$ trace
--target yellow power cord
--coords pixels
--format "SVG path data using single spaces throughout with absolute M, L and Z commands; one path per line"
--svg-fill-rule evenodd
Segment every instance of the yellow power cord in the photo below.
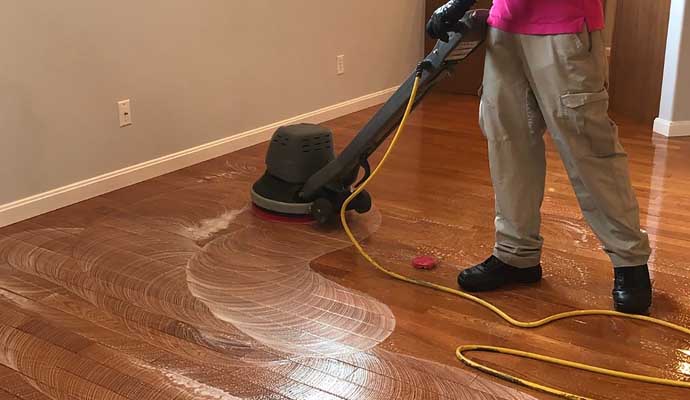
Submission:
M 385 274 L 396 279 L 413 284 L 430 288 L 458 296 L 476 303 L 492 311 L 511 325 L 521 328 L 536 328 L 544 326 L 553 322 L 570 318 L 588 316 L 604 316 L 630 319 L 647 322 L 674 330 L 690 336 L 690 329 L 678 325 L 670 322 L 642 315 L 633 315 L 607 310 L 582 310 L 560 313 L 537 321 L 529 322 L 520 321 L 513 318 L 496 306 L 480 298 L 453 288 L 447 287 L 430 282 L 401 275 L 382 266 L 367 253 L 353 234 L 347 222 L 346 211 L 348 206 L 365 188 L 375 177 L 382 167 L 391 153 L 404 129 L 414 105 L 421 79 L 419 74 L 414 83 L 409 102 L 399 127 L 382 159 L 370 175 L 349 197 L 344 203 L 340 211 L 340 218 L 345 232 L 359 253 L 372 265 Z M 459 360 L 471 367 L 492 375 L 504 380 L 564 398 L 574 400 L 592 400 L 592 399 L 563 391 L 502 372 L 479 363 L 468 358 L 465 353 L 474 351 L 500 353 L 549 363 L 618 378 L 622 378 L 634 381 L 683 388 L 690 388 L 690 382 L 679 381 L 634 374 L 608 369 L 518 350 L 493 346 L 479 345 L 461 345 L 456 350 L 456 355 Z

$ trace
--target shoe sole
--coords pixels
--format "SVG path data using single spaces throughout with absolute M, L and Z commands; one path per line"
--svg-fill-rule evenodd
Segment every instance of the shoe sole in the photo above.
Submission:
M 458 278 L 458 285 L 464 290 L 470 292 L 486 292 L 496 290 L 507 285 L 514 284 L 532 284 L 541 281 L 542 277 L 542 270 L 534 271 L 535 272 L 530 271 L 527 273 L 513 273 L 506 279 L 489 286 L 480 284 L 476 285 L 466 283 L 462 281 L 461 277 Z
M 652 304 L 652 298 L 645 299 L 644 303 L 632 304 L 628 304 L 616 301 L 615 296 L 616 292 L 614 290 L 613 295 L 614 296 L 613 303 L 614 309 L 619 312 L 629 314 L 648 315 Z
M 638 307 L 627 306 L 614 302 L 614 309 L 618 312 L 626 314 L 641 315 L 649 315 L 650 313 L 651 304 L 645 307 L 644 306 Z

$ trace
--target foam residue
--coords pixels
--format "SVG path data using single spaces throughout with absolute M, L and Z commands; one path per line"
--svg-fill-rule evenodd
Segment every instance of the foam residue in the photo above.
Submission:
M 224 213 L 214 218 L 205 219 L 199 222 L 197 225 L 185 227 L 184 230 L 186 236 L 198 241 L 211 238 L 213 235 L 228 228 L 231 223 L 242 213 L 248 210 L 248 206 L 241 209 L 225 211 Z
M 162 375 L 170 384 L 192 395 L 197 399 L 210 400 L 243 400 L 219 388 L 212 386 L 190 377 L 181 372 L 162 367 L 156 367 L 137 359 L 132 358 L 129 361 L 135 366 L 158 375 Z
M 241 399 L 228 393 L 223 390 L 209 385 L 179 373 L 168 370 L 163 370 L 162 373 L 175 385 L 185 389 L 193 394 L 198 398 L 202 399 L 225 400 L 241 400 Z

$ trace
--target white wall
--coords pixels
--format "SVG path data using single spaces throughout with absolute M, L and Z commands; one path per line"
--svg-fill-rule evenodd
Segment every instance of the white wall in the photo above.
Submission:
M 655 122 L 654 131 L 669 136 L 690 136 L 690 5 L 687 0 L 672 0 L 671 7 L 662 93 L 659 118 Z
M 399 84 L 423 54 L 422 33 L 424 6 L 423 0 L 350 0 L 337 2 L 318 0 L 154 0 L 138 1 L 66 0 L 54 1 L 0 0 L 0 206 L 32 195 L 324 107 Z M 127 98 L 132 100 L 134 126 L 123 129 L 118 128 L 116 101 Z M 346 75 L 335 75 L 337 54 L 346 54 Z

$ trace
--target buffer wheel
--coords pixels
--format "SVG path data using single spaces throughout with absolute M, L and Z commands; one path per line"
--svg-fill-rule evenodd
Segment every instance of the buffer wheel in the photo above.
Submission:
M 335 219 L 335 214 L 336 210 L 332 202 L 324 198 L 317 198 L 313 203 L 311 209 L 311 214 L 318 224 L 324 225 L 332 223 Z
M 366 213 L 370 211 L 372 207 L 372 199 L 369 193 L 365 189 L 356 197 L 353 200 L 350 204 L 349 209 L 355 210 L 357 213 L 362 214 Z

